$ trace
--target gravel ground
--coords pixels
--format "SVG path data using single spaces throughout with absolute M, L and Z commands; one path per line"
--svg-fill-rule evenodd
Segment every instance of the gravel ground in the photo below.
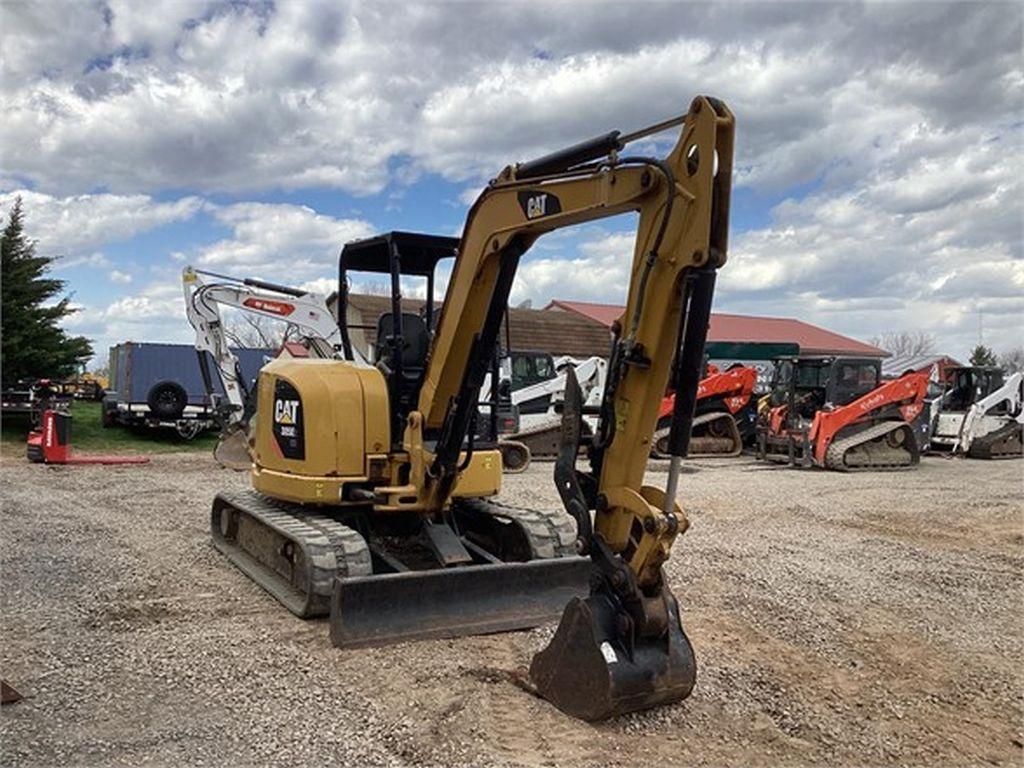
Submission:
M 554 629 L 344 652 L 329 647 L 326 622 L 296 620 L 219 556 L 207 541 L 208 507 L 215 489 L 245 486 L 245 477 L 217 469 L 206 456 L 159 456 L 145 468 L 44 467 L 7 457 L 0 468 L 2 509 L 0 659 L 4 676 L 29 697 L 2 710 L 0 764 L 13 765 L 269 764 L 434 765 L 749 764 L 1022 764 L 1024 513 L 1021 463 L 928 459 L 913 473 L 843 475 L 760 466 L 747 459 L 690 464 L 679 495 L 693 525 L 674 550 L 668 571 L 699 659 L 698 687 L 686 702 L 592 726 L 571 720 L 509 682 L 508 672 L 527 664 Z M 558 503 L 547 464 L 507 478 L 503 500 L 537 505 Z M 665 474 L 652 464 L 649 483 L 663 485 Z

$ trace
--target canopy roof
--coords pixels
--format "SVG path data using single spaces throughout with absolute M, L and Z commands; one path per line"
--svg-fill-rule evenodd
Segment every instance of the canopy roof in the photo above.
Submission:
M 391 245 L 396 246 L 400 262 L 401 274 L 429 276 L 433 273 L 438 260 L 456 257 L 459 242 L 459 238 L 408 232 L 394 231 L 372 237 L 347 243 L 343 248 L 340 257 L 339 269 L 383 273 L 391 273 Z

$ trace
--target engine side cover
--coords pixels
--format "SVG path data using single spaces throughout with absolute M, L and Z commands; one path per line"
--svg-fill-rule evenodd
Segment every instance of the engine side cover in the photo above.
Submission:
M 337 490 L 341 482 L 367 479 L 367 456 L 387 454 L 390 440 L 388 397 L 384 378 L 377 369 L 341 361 L 313 359 L 278 359 L 265 366 L 259 374 L 257 409 L 255 421 L 253 482 L 258 491 L 277 498 L 328 503 L 337 501 Z M 300 490 L 304 477 L 310 481 L 308 490 Z

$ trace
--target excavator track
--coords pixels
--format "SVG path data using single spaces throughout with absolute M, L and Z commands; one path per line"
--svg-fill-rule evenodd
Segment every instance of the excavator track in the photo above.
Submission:
M 237 567 L 301 619 L 330 615 L 330 634 L 334 646 L 348 648 L 384 645 L 404 641 L 529 628 L 557 618 L 569 599 L 587 594 L 590 572 L 589 560 L 575 555 L 576 523 L 565 511 L 520 509 L 480 499 L 457 500 L 453 506 L 462 543 L 475 553 L 474 562 L 455 567 L 413 568 L 374 574 L 370 547 L 361 534 L 328 515 L 309 513 L 308 508 L 267 498 L 253 491 L 220 493 L 214 502 L 210 525 L 214 545 Z
M 576 522 L 563 509 L 537 510 L 520 508 L 482 499 L 462 499 L 455 502 L 457 508 L 473 514 L 485 516 L 501 521 L 509 521 L 517 525 L 527 538 L 532 559 L 546 559 L 576 555 L 575 545 L 577 534 Z
M 919 463 L 920 455 L 915 438 L 906 421 L 888 420 L 843 438 L 836 439 L 828 448 L 825 458 L 825 468 L 845 472 L 864 471 L 895 471 L 909 469 Z M 907 430 L 902 441 L 896 445 L 890 444 L 887 435 L 901 429 Z
M 701 431 L 707 433 L 718 431 L 725 433 L 725 437 L 709 434 L 692 435 L 687 458 L 733 457 L 741 455 L 743 446 L 742 439 L 736 422 L 732 415 L 724 412 L 712 412 L 695 417 L 692 431 L 697 431 L 697 427 L 702 427 Z M 656 430 L 653 441 L 652 457 L 662 459 L 671 457 L 667 452 L 670 428 Z
M 214 501 L 211 516 L 211 532 L 214 545 L 237 567 L 300 618 L 324 616 L 329 613 L 334 580 L 338 577 L 369 576 L 372 572 L 372 561 L 367 543 L 357 531 L 325 515 L 311 514 L 301 506 L 265 497 L 253 491 L 219 493 Z
M 1018 459 L 1024 457 L 1024 447 L 1022 447 L 1022 437 L 1024 437 L 1024 425 L 1015 421 L 1011 421 L 993 432 L 976 438 L 972 442 L 967 454 L 970 458 L 983 459 Z

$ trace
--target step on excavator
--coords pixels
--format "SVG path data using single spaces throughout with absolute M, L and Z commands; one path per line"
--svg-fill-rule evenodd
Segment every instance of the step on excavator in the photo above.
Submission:
M 920 453 L 913 423 L 923 409 L 929 381 L 927 373 L 908 372 L 897 379 L 881 382 L 881 363 L 876 359 L 827 356 L 799 356 L 776 359 L 770 393 L 759 402 L 758 459 L 787 463 L 800 467 L 818 467 L 841 471 L 870 471 L 907 469 L 919 465 Z
M 1024 429 L 1024 376 L 1019 372 L 1006 377 L 1000 369 L 991 367 L 959 367 L 949 369 L 950 389 L 943 397 L 931 441 L 932 449 L 981 459 L 1018 458 L 1023 457 L 1022 436 Z
M 537 693 L 571 716 L 596 720 L 677 701 L 689 695 L 695 683 L 696 661 L 662 567 L 688 520 L 677 500 L 682 457 L 686 456 L 717 270 L 725 261 L 735 122 L 727 107 L 715 98 L 696 97 L 686 114 L 632 133 L 611 132 L 535 160 L 508 166 L 484 189 L 470 210 L 460 239 L 394 232 L 345 245 L 340 257 L 339 297 L 343 360 L 276 359 L 259 372 L 250 491 L 220 493 L 212 504 L 211 529 L 215 547 L 298 616 L 330 615 L 330 640 L 342 648 L 524 628 L 562 616 L 550 645 L 534 657 L 529 674 Z M 555 482 L 564 509 L 545 510 L 514 507 L 494 500 L 501 485 L 501 458 L 493 444 L 476 439 L 482 380 L 495 366 L 493 353 L 519 261 L 538 238 L 551 231 L 626 213 L 639 214 L 624 315 L 614 328 L 608 378 L 585 468 L 577 465 L 585 409 L 575 376 L 568 374 Z M 392 312 L 379 319 L 377 337 L 383 353 L 373 366 L 355 358 L 347 329 L 347 270 L 379 270 L 385 263 L 392 280 Z M 668 450 L 671 458 L 664 489 L 642 484 L 658 415 L 670 376 L 677 386 Z M 431 304 L 436 265 L 445 258 L 455 259 L 442 310 L 434 329 L 417 314 L 403 312 L 400 285 L 419 280 Z M 626 144 L 681 125 L 678 141 L 665 159 L 624 152 Z
M 733 365 L 723 371 L 713 364 L 709 364 L 698 387 L 696 406 L 688 458 L 733 457 L 740 455 L 747 440 L 755 435 L 756 405 L 754 394 L 758 375 L 756 369 L 738 364 Z M 667 449 L 675 395 L 671 393 L 662 400 L 652 454 L 656 458 L 666 458 L 670 456 Z

